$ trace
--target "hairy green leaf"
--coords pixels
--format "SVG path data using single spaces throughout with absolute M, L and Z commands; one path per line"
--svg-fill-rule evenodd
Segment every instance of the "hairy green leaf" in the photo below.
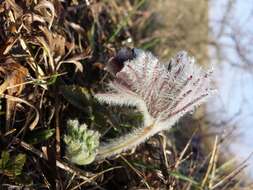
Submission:
M 26 139 L 27 139 L 26 141 L 30 144 L 37 144 L 42 142 L 48 139 L 55 133 L 55 129 L 43 129 L 45 130 L 41 130 L 33 131 L 28 135 Z

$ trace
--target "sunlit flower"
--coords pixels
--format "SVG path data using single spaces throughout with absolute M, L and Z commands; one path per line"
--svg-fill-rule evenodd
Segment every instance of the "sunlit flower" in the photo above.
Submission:
M 100 101 L 112 105 L 119 105 L 134 106 L 143 113 L 144 118 L 144 122 L 143 126 L 132 133 L 118 139 L 111 140 L 111 142 L 99 148 L 97 159 L 108 157 L 134 147 L 161 130 L 168 129 L 181 117 L 186 113 L 193 110 L 208 98 L 213 91 L 210 87 L 210 77 L 211 71 L 204 71 L 199 65 L 195 64 L 195 60 L 187 55 L 184 51 L 180 52 L 166 64 L 161 64 L 151 53 L 136 49 L 131 50 L 126 48 L 121 50 L 118 54 L 107 66 L 108 71 L 115 75 L 115 79 L 109 83 L 109 87 L 108 92 L 94 96 Z

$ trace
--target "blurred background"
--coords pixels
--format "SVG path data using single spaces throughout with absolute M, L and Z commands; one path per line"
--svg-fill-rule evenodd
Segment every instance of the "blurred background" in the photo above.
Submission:
M 237 161 L 248 160 L 250 165 L 247 171 L 253 175 L 253 160 L 250 156 L 253 150 L 253 89 L 253 77 L 252 73 L 253 65 L 253 48 L 252 44 L 253 40 L 253 2 L 250 0 L 241 1 L 233 0 L 213 0 L 205 1 L 183 0 L 181 1 L 163 1 L 155 2 L 151 7 L 157 6 L 160 13 L 156 19 L 166 25 L 167 28 L 160 32 L 166 37 L 161 39 L 160 43 L 164 44 L 164 47 L 158 46 L 153 48 L 158 54 L 165 57 L 169 54 L 173 54 L 180 49 L 186 49 L 196 58 L 198 63 L 212 65 L 214 69 L 214 83 L 218 90 L 218 94 L 207 103 L 204 112 L 206 113 L 204 122 L 200 112 L 196 117 L 201 118 L 202 124 L 208 126 L 208 134 L 214 133 L 227 140 L 222 146 L 223 153 L 225 157 L 231 158 L 230 152 L 236 157 Z
M 207 106 L 209 120 L 213 122 L 214 127 L 224 132 L 233 131 L 233 137 L 229 140 L 228 145 L 229 150 L 235 155 L 238 160 L 241 160 L 249 158 L 249 163 L 250 165 L 247 171 L 253 176 L 253 160 L 251 156 L 253 149 L 253 77 L 252 73 L 253 65 L 253 48 L 252 44 L 253 40 L 253 2 L 249 0 L 243 1 L 229 1 L 224 0 L 220 1 L 210 1 L 209 8 L 209 16 L 210 38 L 216 42 L 216 45 L 210 45 L 209 50 L 211 59 L 211 63 L 215 64 L 216 70 L 215 80 L 219 91 L 218 97 L 211 99 Z
M 223 136 L 229 137 L 226 142 L 223 148 L 225 154 L 233 153 L 238 160 L 247 159 L 251 154 L 253 150 L 253 89 L 253 77 L 252 73 L 253 65 L 253 48 L 252 44 L 253 40 L 253 0 L 247 0 L 243 1 L 235 0 L 211 0 L 207 1 L 189 0 L 182 0 L 180 1 L 159 1 L 151 3 L 151 8 L 156 7 L 159 11 L 157 18 L 157 22 L 167 27 L 156 32 L 165 37 L 160 37 L 159 41 L 164 47 L 159 44 L 154 49 L 159 55 L 165 57 L 169 54 L 173 54 L 181 49 L 186 49 L 196 58 L 198 63 L 203 64 L 210 64 L 214 69 L 214 83 L 218 90 L 218 94 L 214 97 L 206 104 L 205 111 L 207 114 L 205 123 L 209 126 L 208 130 Z M 252 171 L 253 166 L 251 166 L 248 171 Z M 250 166 L 253 162 L 251 157 L 250 162 Z M 151 36 L 155 38 L 155 34 Z

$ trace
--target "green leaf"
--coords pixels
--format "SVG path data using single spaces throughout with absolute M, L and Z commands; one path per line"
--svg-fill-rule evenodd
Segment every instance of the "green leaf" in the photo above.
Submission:
M 10 158 L 10 155 L 8 151 L 3 151 L 1 155 L 0 164 L 0 169 L 4 169 L 7 165 Z
M 95 47 L 96 41 L 95 43 L 95 38 L 96 26 L 96 22 L 93 22 L 92 25 L 91 30 L 87 32 L 87 35 L 89 43 L 92 49 L 96 48 Z
M 87 113 L 87 112 L 90 113 L 91 111 L 91 97 L 89 92 L 87 89 L 87 88 L 75 85 L 67 85 L 61 87 L 62 94 L 65 99 L 74 106 Z
M 55 129 L 44 129 L 46 130 L 41 130 L 33 131 L 26 137 L 26 141 L 30 144 L 37 144 L 44 141 L 48 139 L 55 133 Z
M 144 4 L 146 0 L 141 0 L 137 2 L 136 5 L 134 5 L 133 9 L 127 14 L 126 14 L 125 18 L 122 18 L 124 19 L 120 21 L 122 22 L 119 22 L 117 27 L 111 36 L 108 41 L 111 42 L 113 42 L 118 34 L 119 34 L 122 29 L 127 26 L 129 20 L 135 13 L 136 15 L 137 10 Z
M 15 175 L 16 176 L 20 175 L 22 172 L 23 167 L 26 161 L 26 155 L 24 154 L 19 154 L 15 157 L 14 161 L 15 159 L 13 167 L 13 172 Z
M 146 50 L 150 49 L 157 45 L 157 43 L 158 45 L 161 40 L 160 38 L 155 38 L 153 39 L 152 39 L 149 41 L 142 44 L 140 48 Z
M 26 155 L 24 154 L 19 154 L 16 156 L 10 157 L 10 153 L 7 151 L 3 151 L 1 155 L 0 164 L 0 173 L 1 173 L 7 176 L 11 177 L 15 177 L 21 174 L 22 172 L 23 167 L 26 161 Z
M 181 180 L 189 182 L 193 184 L 194 186 L 199 187 L 199 183 L 191 178 L 177 172 L 169 172 L 170 175 L 178 179 L 182 179 Z

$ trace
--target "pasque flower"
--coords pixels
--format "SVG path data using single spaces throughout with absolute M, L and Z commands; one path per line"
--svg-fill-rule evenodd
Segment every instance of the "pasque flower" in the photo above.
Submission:
M 112 156 L 128 149 L 133 148 L 146 140 L 146 139 L 163 130 L 168 129 L 186 113 L 193 110 L 197 106 L 204 102 L 214 91 L 210 88 L 210 79 L 211 69 L 206 71 L 196 64 L 194 59 L 188 56 L 185 51 L 181 51 L 167 63 L 163 64 L 154 56 L 150 52 L 146 52 L 138 49 L 123 48 L 110 62 L 105 68 L 115 76 L 115 79 L 108 84 L 108 92 L 96 94 L 95 97 L 99 102 L 106 103 L 110 105 L 127 106 L 135 106 L 143 115 L 144 121 L 141 127 L 128 134 L 117 139 L 112 139 L 109 143 L 105 143 L 100 146 L 96 159 L 101 159 Z

